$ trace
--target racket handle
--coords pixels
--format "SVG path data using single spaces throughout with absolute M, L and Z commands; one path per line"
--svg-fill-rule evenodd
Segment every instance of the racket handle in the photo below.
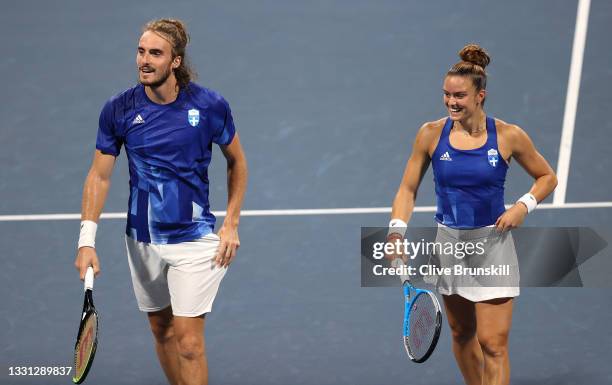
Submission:
M 92 266 L 88 267 L 85 275 L 84 284 L 84 290 L 93 290 L 94 278 L 94 272 Z
M 391 261 L 391 266 L 394 268 L 398 268 L 402 266 L 404 264 L 401 258 L 396 258 Z
M 400 268 L 404 266 L 405 265 L 402 259 L 400 258 L 396 258 L 391 262 L 391 266 L 394 268 Z M 406 281 L 410 281 L 410 279 L 409 275 L 401 275 L 399 276 L 401 283 L 402 281 L 402 286 Z

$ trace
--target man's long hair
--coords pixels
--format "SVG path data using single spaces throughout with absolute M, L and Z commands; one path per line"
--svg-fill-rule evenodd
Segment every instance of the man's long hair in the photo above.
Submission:
M 186 47 L 190 39 L 187 33 L 185 24 L 181 21 L 177 19 L 169 19 L 163 18 L 148 22 L 143 28 L 143 32 L 150 31 L 154 32 L 170 42 L 172 46 L 172 58 L 179 56 L 181 57 L 181 63 L 179 67 L 173 70 L 178 83 L 179 88 L 185 88 L 191 80 L 195 79 L 196 75 L 189 63 L 186 56 Z

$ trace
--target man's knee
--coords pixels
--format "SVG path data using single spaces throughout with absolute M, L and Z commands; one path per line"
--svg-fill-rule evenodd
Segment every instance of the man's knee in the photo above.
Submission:
M 197 359 L 204 356 L 205 352 L 203 335 L 198 333 L 187 333 L 182 335 L 177 338 L 177 349 L 180 356 L 188 360 L 192 360 Z
M 158 343 L 165 343 L 174 338 L 175 335 L 173 325 L 173 318 L 171 312 L 160 311 L 162 312 L 149 313 L 148 316 L 150 327 L 155 339 Z

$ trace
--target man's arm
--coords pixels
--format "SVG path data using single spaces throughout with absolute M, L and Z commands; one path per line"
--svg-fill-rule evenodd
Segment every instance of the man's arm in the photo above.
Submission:
M 83 192 L 81 215 L 81 221 L 91 221 L 97 223 L 104 205 L 110 185 L 110 181 L 115 161 L 115 156 L 104 154 L 98 150 L 96 150 L 92 164 L 85 181 Z M 79 272 L 81 280 L 83 280 L 87 267 L 92 266 L 96 275 L 100 272 L 98 257 L 94 248 L 87 246 L 83 246 L 79 248 L 75 261 L 75 267 Z M 95 237 L 95 228 L 93 235 Z
M 231 143 L 220 147 L 227 161 L 227 172 L 228 194 L 227 212 L 223 224 L 218 233 L 221 240 L 218 252 L 215 259 L 218 265 L 226 267 L 232 262 L 240 245 L 238 234 L 239 217 L 243 199 L 246 190 L 248 174 L 246 158 L 240 142 L 238 133 L 236 133 Z

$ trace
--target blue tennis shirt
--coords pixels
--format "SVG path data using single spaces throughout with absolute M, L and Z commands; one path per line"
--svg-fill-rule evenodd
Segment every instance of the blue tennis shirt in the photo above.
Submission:
M 181 89 L 175 101 L 165 105 L 154 104 L 148 97 L 140 84 L 113 97 L 105 104 L 100 114 L 96 148 L 103 153 L 118 156 L 123 144 L 129 161 L 130 187 L 129 206 L 126 230 L 127 235 L 138 241 L 157 244 L 178 243 L 197 239 L 213 231 L 216 217 L 210 212 L 208 199 L 209 191 L 208 168 L 212 154 L 212 143 L 228 145 L 234 137 L 235 129 L 229 105 L 220 94 L 191 82 L 188 87 Z

